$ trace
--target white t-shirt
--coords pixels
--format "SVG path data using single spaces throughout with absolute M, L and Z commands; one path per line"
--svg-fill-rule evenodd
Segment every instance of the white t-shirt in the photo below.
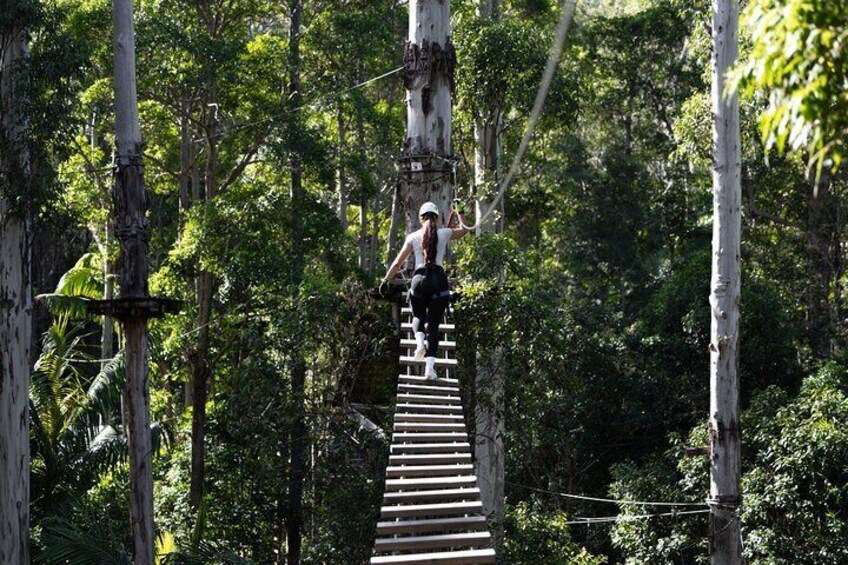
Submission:
M 411 246 L 415 256 L 415 270 L 425 266 L 424 253 L 421 245 L 423 234 L 423 228 L 409 234 L 405 241 L 405 246 Z M 450 228 L 438 228 L 437 254 L 434 262 L 441 267 L 443 262 L 448 243 L 454 231 Z

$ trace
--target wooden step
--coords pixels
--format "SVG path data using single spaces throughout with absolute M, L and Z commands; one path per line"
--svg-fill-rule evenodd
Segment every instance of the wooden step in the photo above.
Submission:
M 400 374 L 398 378 L 400 382 L 404 382 L 414 384 L 425 384 L 436 385 L 441 384 L 454 385 L 458 385 L 458 379 L 444 377 L 440 377 L 436 379 L 428 379 L 422 375 L 412 375 Z
M 465 423 L 453 423 L 409 422 L 399 422 L 394 424 L 393 431 L 398 432 L 411 432 L 415 431 L 426 432 L 445 431 L 466 432 Z
M 461 402 L 459 396 L 431 395 L 404 393 L 399 393 L 397 397 L 398 403 L 422 403 L 444 405 L 454 405 L 459 406 Z
M 491 536 L 486 530 L 481 532 L 470 532 L 454 534 L 440 534 L 424 536 L 413 536 L 394 538 L 380 538 L 375 541 L 375 552 L 384 552 L 417 551 L 431 549 L 464 548 L 485 546 L 491 542 Z
M 437 489 L 456 488 L 464 486 L 476 486 L 476 475 L 463 475 L 465 476 L 413 478 L 386 479 L 385 483 L 386 487 L 386 491 L 397 491 Z
M 435 360 L 435 367 L 441 367 L 452 368 L 458 366 L 458 360 L 454 359 L 449 359 L 438 357 Z M 424 365 L 426 361 L 416 359 L 415 357 L 409 356 L 400 356 L 400 363 L 403 365 Z
M 439 349 L 450 350 L 456 350 L 456 342 L 454 341 L 441 340 L 439 344 Z M 412 339 L 401 339 L 400 343 L 401 347 L 412 348 L 417 348 L 417 344 L 416 340 Z
M 432 489 L 415 491 L 395 492 L 389 492 L 385 493 L 383 498 L 384 502 L 393 504 L 406 503 L 423 503 L 454 500 L 479 500 L 480 494 L 480 489 L 476 487 L 471 488 L 439 489 Z
M 439 414 L 417 413 L 410 413 L 405 412 L 401 413 L 395 413 L 394 422 L 447 422 L 464 423 L 464 419 L 462 415 L 456 414 Z
M 455 324 L 440 324 L 439 329 L 440 332 L 445 333 L 455 331 Z M 401 330 L 412 332 L 412 322 L 405 322 L 401 324 Z
M 419 465 L 388 466 L 386 469 L 386 478 L 412 477 L 436 477 L 465 475 L 474 472 L 473 464 L 468 464 Z
M 399 518 L 424 517 L 433 517 L 478 514 L 482 512 L 482 502 L 478 501 L 469 501 L 465 502 L 455 502 L 428 504 L 413 504 L 381 507 L 381 519 L 385 520 Z
M 392 453 L 397 454 L 452 453 L 470 453 L 470 445 L 466 440 L 465 442 L 445 443 L 429 443 L 407 444 L 397 444 L 390 447 Z
M 438 454 L 427 453 L 423 454 L 389 455 L 389 465 L 428 465 L 469 463 L 471 459 L 470 453 L 454 453 Z
M 399 432 L 392 435 L 392 444 L 409 443 L 425 443 L 429 442 L 436 443 L 447 443 L 457 441 L 468 441 L 468 436 L 466 432 Z
M 404 402 L 396 404 L 396 413 L 401 413 L 405 412 L 412 413 L 419 413 L 423 412 L 430 413 L 443 413 L 462 414 L 462 406 L 458 404 L 420 404 L 412 402 Z
M 485 516 L 470 516 L 468 517 L 459 517 L 436 519 L 381 521 L 377 524 L 377 536 L 396 534 L 420 534 L 430 532 L 437 532 L 444 533 L 460 531 L 480 531 L 487 527 Z
M 438 383 L 434 384 L 415 384 L 400 382 L 398 385 L 398 391 L 413 393 L 459 396 L 460 392 L 458 387 Z
M 431 553 L 422 553 L 372 557 L 370 561 L 371 565 L 466 565 L 495 564 L 495 553 L 494 549 L 480 549 Z

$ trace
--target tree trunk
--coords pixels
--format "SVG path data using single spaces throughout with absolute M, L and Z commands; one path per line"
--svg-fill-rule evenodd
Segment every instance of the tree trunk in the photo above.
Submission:
M 306 365 L 297 344 L 292 356 L 291 370 L 292 376 L 292 397 L 294 404 L 294 418 L 290 438 L 291 451 L 290 462 L 290 480 L 287 521 L 287 565 L 300 565 L 301 553 L 303 518 L 302 512 L 303 482 L 306 459 L 305 387 Z M 304 270 L 300 208 L 303 194 L 302 179 L 302 160 L 298 149 L 292 149 L 291 154 L 291 179 L 290 192 L 292 223 L 292 250 L 294 257 L 293 292 L 297 294 Z M 300 56 L 299 41 L 301 33 L 301 22 L 303 6 L 303 0 L 289 0 L 291 19 L 289 54 L 289 90 L 293 107 L 299 107 L 302 103 L 300 89 Z
M 191 169 L 193 165 L 193 142 L 191 134 L 189 114 L 191 108 L 189 99 L 185 96 L 180 103 L 181 114 L 179 119 L 180 129 L 180 162 L 179 185 L 179 206 L 181 219 L 183 219 L 186 212 L 190 209 L 192 202 L 191 197 L 192 191 L 191 180 L 192 182 Z
M 421 227 L 417 212 L 423 202 L 432 201 L 440 208 L 443 219 L 447 217 L 453 197 L 453 157 L 451 143 L 451 96 L 453 87 L 455 59 L 454 47 L 450 39 L 450 2 L 443 0 L 410 0 L 408 35 L 404 56 L 404 84 L 407 91 L 407 132 L 403 152 L 406 168 L 404 176 L 404 198 L 407 234 Z
M 373 196 L 372 207 L 372 223 L 371 232 L 369 236 L 369 251 L 368 272 L 371 277 L 374 277 L 376 272 L 377 252 L 379 233 L 380 222 L 379 221 L 380 215 L 378 212 L 380 208 L 379 207 L 380 192 L 379 191 Z
M 122 298 L 148 298 L 148 259 L 146 211 L 147 203 L 142 174 L 142 142 L 139 128 L 136 86 L 133 11 L 132 0 L 113 0 L 117 166 L 113 194 L 117 233 L 121 248 L 121 286 Z M 152 454 L 149 413 L 148 368 L 146 328 L 146 317 L 135 315 L 123 319 L 127 380 L 124 392 L 125 426 L 129 446 L 131 497 L 130 503 L 132 528 L 134 539 L 134 564 L 151 565 L 154 561 L 153 547 L 154 542 Z
M 29 394 L 31 339 L 33 321 L 30 246 L 31 241 L 29 193 L 30 169 L 26 138 L 27 120 L 21 112 L 26 106 L 26 62 L 28 55 L 26 30 L 13 26 L 0 34 L 0 146 L 0 211 L 0 561 L 13 565 L 29 564 L 29 486 L 30 464 L 29 441 Z M 15 208 L 15 201 L 24 204 Z
M 194 508 L 199 508 L 205 493 L 205 429 L 209 382 L 212 374 L 209 358 L 210 346 L 210 327 L 215 287 L 215 279 L 212 273 L 201 270 L 197 279 L 198 318 L 197 323 L 197 343 L 192 365 L 192 444 L 190 502 Z M 205 199 L 207 204 L 211 203 L 217 194 L 218 145 L 217 88 L 213 79 L 207 86 L 208 92 L 206 139 L 207 155 L 205 175 Z M 215 30 L 209 30 L 211 35 Z
M 361 178 L 360 182 L 359 201 L 359 268 L 364 271 L 367 269 L 368 255 L 368 247 L 369 233 L 367 219 L 367 199 L 366 183 Z M 359 159 L 360 171 L 362 175 L 367 174 L 366 164 L 367 160 L 365 142 L 364 120 L 362 111 L 361 102 L 358 101 L 356 105 L 356 130 Z M 358 73 L 361 81 L 362 72 Z
M 820 359 L 828 359 L 832 353 L 832 343 L 834 335 L 834 317 L 830 297 L 832 288 L 837 280 L 831 250 L 831 244 L 836 226 L 831 216 L 835 207 L 830 194 L 830 173 L 824 169 L 819 180 L 811 182 L 808 197 L 808 216 L 806 249 L 809 266 L 815 275 L 808 289 L 806 321 L 808 340 L 814 356 Z
M 709 427 L 710 449 L 710 552 L 712 565 L 736 565 L 741 563 L 740 518 L 740 447 L 738 401 L 739 384 L 738 377 L 739 313 L 741 275 L 740 255 L 741 225 L 741 157 L 738 98 L 734 95 L 725 95 L 726 73 L 734 65 L 737 55 L 738 4 L 736 0 L 713 0 L 713 70 L 712 93 L 714 157 L 713 185 L 714 195 L 712 278 L 711 282 L 710 403 Z
M 395 186 L 393 193 L 391 209 L 391 217 L 388 237 L 387 250 L 387 264 L 391 264 L 394 257 L 397 252 L 398 242 L 398 236 L 401 220 L 401 184 L 399 181 Z
M 490 520 L 495 546 L 499 548 L 503 542 L 505 482 L 505 464 L 503 442 L 505 412 L 504 407 L 504 376 L 501 367 L 503 352 L 501 347 L 479 348 L 476 356 L 475 433 L 475 456 L 478 480 L 484 512 Z M 490 209 L 497 192 L 501 150 L 502 109 L 492 102 L 484 100 L 476 110 L 475 133 L 475 183 L 476 201 L 475 218 L 479 219 Z M 476 233 L 502 233 L 504 225 L 503 202 L 501 198 L 498 209 L 477 227 Z M 499 6 L 495 0 L 481 0 L 477 6 L 479 17 L 493 20 L 499 17 Z
M 337 167 L 338 211 L 339 219 L 343 232 L 346 232 L 348 224 L 347 216 L 348 210 L 348 192 L 346 174 L 344 165 L 345 159 L 346 126 L 341 103 L 338 108 L 337 119 L 338 140 L 337 153 L 338 162 Z

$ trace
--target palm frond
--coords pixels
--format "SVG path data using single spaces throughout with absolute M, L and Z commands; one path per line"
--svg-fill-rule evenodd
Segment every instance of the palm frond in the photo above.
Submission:
M 194 549 L 177 551 L 165 556 L 162 562 L 165 565 L 253 565 L 253 562 L 245 559 L 225 548 L 221 548 L 210 542 L 200 542 Z
M 37 557 L 36 562 L 51 565 L 132 565 L 131 556 L 128 551 L 108 535 L 108 530 L 98 531 L 101 535 L 97 536 L 90 532 L 81 530 L 73 524 L 63 519 L 51 518 L 42 522 L 43 528 L 42 540 L 43 544 L 43 549 Z
M 87 306 L 90 299 L 85 297 L 55 293 L 44 293 L 36 296 L 35 299 L 46 306 L 46 307 L 54 316 L 65 315 L 73 319 L 95 319 L 95 316 L 88 314 Z
M 75 265 L 62 276 L 57 285 L 55 293 L 67 296 L 74 296 L 92 299 L 101 299 L 103 290 L 102 270 L 97 263 L 98 256 L 93 253 L 86 253 L 79 259 Z

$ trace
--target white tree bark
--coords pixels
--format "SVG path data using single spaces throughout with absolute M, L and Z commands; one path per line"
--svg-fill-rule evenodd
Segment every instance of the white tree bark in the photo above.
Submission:
M 148 276 L 146 206 L 146 196 L 143 182 L 141 153 L 142 145 L 138 117 L 136 86 L 133 11 L 132 0 L 113 0 L 113 41 L 115 66 L 116 144 L 118 154 L 114 188 L 116 231 L 121 247 L 121 298 L 148 298 L 147 280 Z M 148 361 L 145 317 L 128 316 L 121 320 L 124 331 L 127 380 L 124 393 L 125 426 L 129 448 L 131 494 L 130 498 L 131 522 L 134 540 L 134 563 L 141 565 L 152 565 L 154 561 L 154 534 L 152 472 L 152 449 L 149 419 Z
M 741 563 L 741 547 L 739 514 L 740 448 L 738 402 L 739 383 L 738 377 L 739 311 L 741 274 L 740 252 L 741 230 L 741 172 L 739 106 L 737 96 L 726 93 L 726 74 L 737 59 L 738 0 L 713 0 L 713 71 L 712 94 L 714 157 L 713 186 L 714 193 L 713 252 L 710 304 L 711 310 L 710 379 L 711 384 L 709 426 L 710 448 L 710 551 L 712 565 L 736 565 Z
M 476 357 L 475 454 L 478 481 L 484 512 L 489 519 L 495 545 L 499 548 L 503 541 L 505 485 L 505 457 L 503 445 L 503 437 L 505 424 L 503 371 L 501 370 L 502 348 L 479 348 Z M 487 100 L 480 100 L 475 111 L 477 117 L 475 123 L 475 181 L 476 203 L 475 218 L 479 219 L 492 205 L 499 179 L 501 144 L 500 130 L 502 110 Z M 503 200 L 500 201 L 499 211 L 492 214 L 475 229 L 478 235 L 485 233 L 503 233 Z M 499 6 L 497 0 L 480 0 L 477 6 L 478 17 L 493 19 L 498 18 Z
M 13 28 L 0 36 L 0 137 L 0 253 L 0 563 L 14 565 L 29 564 L 29 414 L 28 410 L 32 321 L 32 300 L 28 190 L 29 164 L 25 140 L 27 121 L 20 111 L 25 102 L 25 74 L 18 71 L 24 68 L 28 54 L 26 30 Z
M 450 0 L 410 0 L 408 37 L 404 59 L 404 80 L 407 91 L 407 135 L 403 153 L 407 161 L 404 199 L 407 217 L 407 234 L 419 228 L 418 210 L 423 201 L 432 201 L 439 206 L 443 218 L 447 218 L 453 197 L 451 130 L 451 94 L 455 59 L 453 46 L 450 40 Z

